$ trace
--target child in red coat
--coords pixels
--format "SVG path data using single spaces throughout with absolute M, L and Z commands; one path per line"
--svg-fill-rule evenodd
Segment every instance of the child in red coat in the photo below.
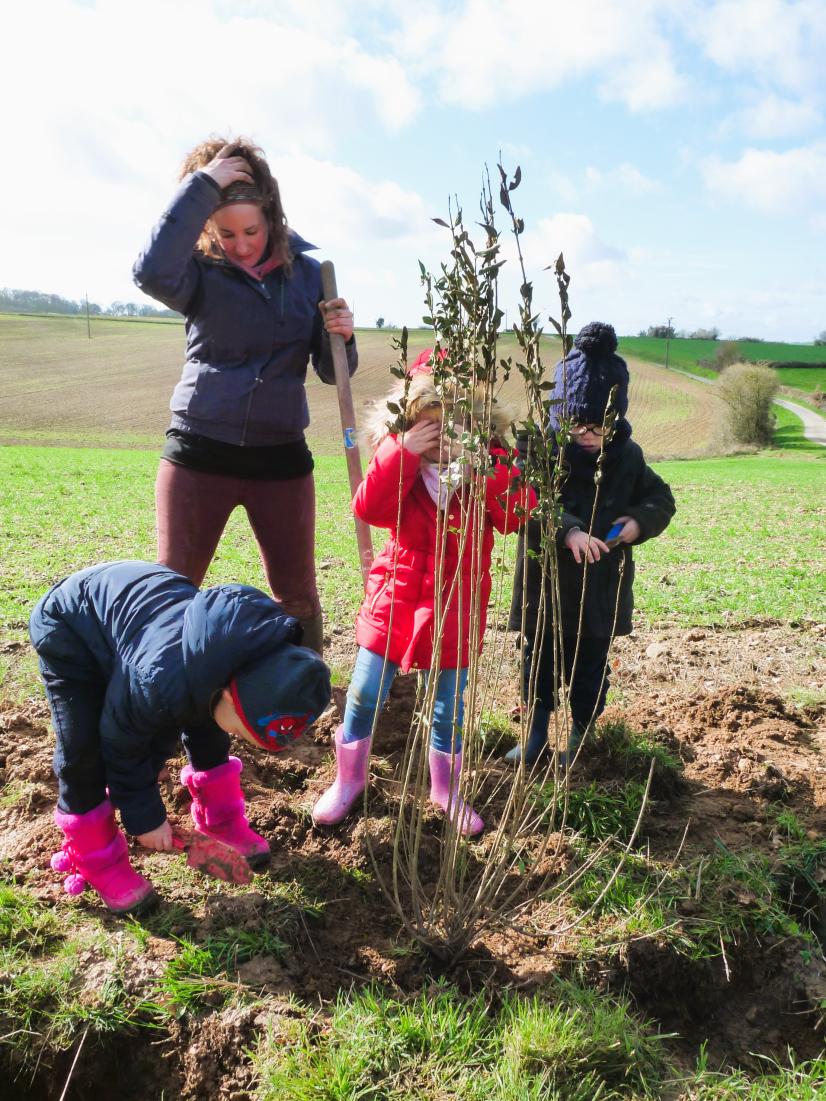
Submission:
M 504 534 L 518 527 L 534 500 L 518 481 L 518 472 L 506 463 L 508 452 L 498 443 L 491 444 L 480 539 L 478 505 L 464 467 L 450 457 L 450 441 L 443 437 L 443 405 L 432 375 L 431 350 L 425 352 L 409 367 L 410 378 L 394 387 L 383 406 L 377 409 L 367 433 L 376 451 L 353 501 L 354 512 L 369 525 L 390 528 L 390 537 L 373 562 L 355 630 L 360 649 L 348 692 L 344 720 L 335 733 L 337 778 L 313 807 L 313 820 L 321 826 L 342 822 L 365 789 L 375 716 L 387 697 L 395 672 L 432 668 L 436 614 L 441 622 L 439 666 L 429 757 L 432 801 L 453 817 L 463 835 L 477 835 L 485 826 L 480 816 L 457 796 L 462 764 L 463 699 L 471 645 L 481 650 L 491 585 L 490 566 L 495 529 Z M 492 429 L 495 436 L 506 429 L 506 420 L 493 404 Z M 405 432 L 394 432 L 400 406 L 404 410 Z M 473 409 L 480 420 L 484 408 Z

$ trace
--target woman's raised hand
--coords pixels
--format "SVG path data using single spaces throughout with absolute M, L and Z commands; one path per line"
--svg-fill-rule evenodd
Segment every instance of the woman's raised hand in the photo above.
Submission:
M 342 336 L 345 341 L 349 341 L 353 334 L 354 324 L 353 314 L 344 298 L 337 298 L 319 303 L 319 308 L 322 314 L 325 328 L 328 333 L 336 333 Z
M 235 182 L 254 183 L 249 163 L 241 156 L 229 155 L 232 145 L 225 145 L 216 155 L 201 171 L 207 175 L 222 189 Z

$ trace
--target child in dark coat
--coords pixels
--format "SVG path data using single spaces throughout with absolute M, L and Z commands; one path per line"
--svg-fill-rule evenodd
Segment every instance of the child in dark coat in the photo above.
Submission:
M 189 762 L 180 775 L 193 797 L 192 814 L 197 830 L 231 846 L 256 867 L 269 858 L 268 842 L 249 828 L 240 784 L 241 760 L 229 755 L 230 734 L 266 750 L 280 750 L 314 721 L 330 699 L 329 669 L 314 652 L 301 646 L 301 625 L 261 591 L 237 584 L 199 591 L 190 581 L 162 565 L 128 561 L 98 565 L 71 575 L 44 594 L 30 617 L 30 631 L 50 705 L 56 740 L 54 767 L 60 789 L 55 819 L 67 839 L 52 867 L 70 874 L 65 885 L 68 893 L 79 893 L 87 880 L 111 910 L 122 914 L 144 907 L 155 898 L 151 884 L 130 866 L 126 840 L 114 821 L 117 807 L 126 830 L 151 850 L 173 849 L 173 836 L 158 786 L 158 775 L 181 737 Z
M 530 699 L 529 686 L 535 673 L 535 707 L 523 755 L 529 767 L 549 752 L 548 727 L 562 681 L 570 687 L 571 724 L 567 746 L 559 757 L 563 766 L 573 758 L 589 726 L 603 713 L 609 684 L 608 654 L 612 637 L 632 632 L 634 565 L 632 547 L 661 534 L 674 514 L 675 504 L 669 486 L 648 466 L 625 415 L 628 407 L 628 370 L 624 360 L 616 354 L 617 338 L 612 326 L 596 322 L 583 327 L 566 362 L 557 365 L 554 397 L 565 397 L 565 403 L 550 405 L 549 430 L 558 433 L 562 418 L 573 422 L 564 458 L 571 471 L 560 490 L 562 512 L 556 532 L 560 602 L 558 623 L 552 607 L 552 578 L 546 577 L 543 605 L 541 528 L 535 519 L 527 523 L 528 556 L 520 540 L 509 628 L 524 632 L 524 700 Z M 561 628 L 561 670 L 555 666 L 554 628 Z M 518 764 L 523 753 L 521 744 L 506 755 Z M 609 545 L 605 540 L 609 530 L 619 524 L 619 530 Z M 523 623 L 523 591 L 527 602 Z M 599 456 L 602 476 L 596 478 Z

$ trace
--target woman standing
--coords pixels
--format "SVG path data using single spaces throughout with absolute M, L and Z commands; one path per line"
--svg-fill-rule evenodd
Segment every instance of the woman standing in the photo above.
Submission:
M 322 652 L 323 626 L 314 566 L 315 501 L 312 456 L 303 434 L 309 420 L 304 382 L 309 361 L 324 383 L 335 383 L 328 333 L 344 336 L 351 375 L 357 366 L 352 314 L 343 298 L 323 302 L 319 264 L 306 253 L 314 247 L 287 226 L 278 188 L 260 149 L 244 138 L 231 142 L 215 137 L 192 149 L 181 169 L 182 183 L 133 268 L 136 284 L 145 292 L 185 316 L 187 341 L 184 370 L 170 402 L 172 417 L 156 483 L 158 560 L 201 585 L 231 511 L 240 504 L 246 509 L 275 599 L 303 624 L 304 644 Z

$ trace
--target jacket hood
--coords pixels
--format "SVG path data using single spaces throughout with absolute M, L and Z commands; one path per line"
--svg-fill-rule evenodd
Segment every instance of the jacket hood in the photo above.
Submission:
M 181 642 L 185 680 L 196 711 L 206 711 L 214 693 L 227 686 L 237 671 L 244 666 L 286 644 L 300 642 L 302 630 L 298 620 L 283 613 L 271 598 L 255 588 L 241 585 L 227 585 L 200 591 L 185 611 Z
M 417 370 L 406 379 L 399 380 L 384 398 L 375 400 L 367 411 L 364 420 L 363 438 L 372 450 L 376 449 L 381 440 L 390 433 L 400 431 L 402 426 L 399 408 L 404 414 L 404 428 L 410 428 L 424 408 L 434 403 L 441 404 L 442 400 L 432 374 L 427 371 Z M 508 412 L 494 400 L 491 408 L 490 433 L 492 438 L 501 439 L 508 433 L 511 419 Z M 485 412 L 484 392 L 480 388 L 473 394 L 473 413 L 479 422 L 483 419 Z

